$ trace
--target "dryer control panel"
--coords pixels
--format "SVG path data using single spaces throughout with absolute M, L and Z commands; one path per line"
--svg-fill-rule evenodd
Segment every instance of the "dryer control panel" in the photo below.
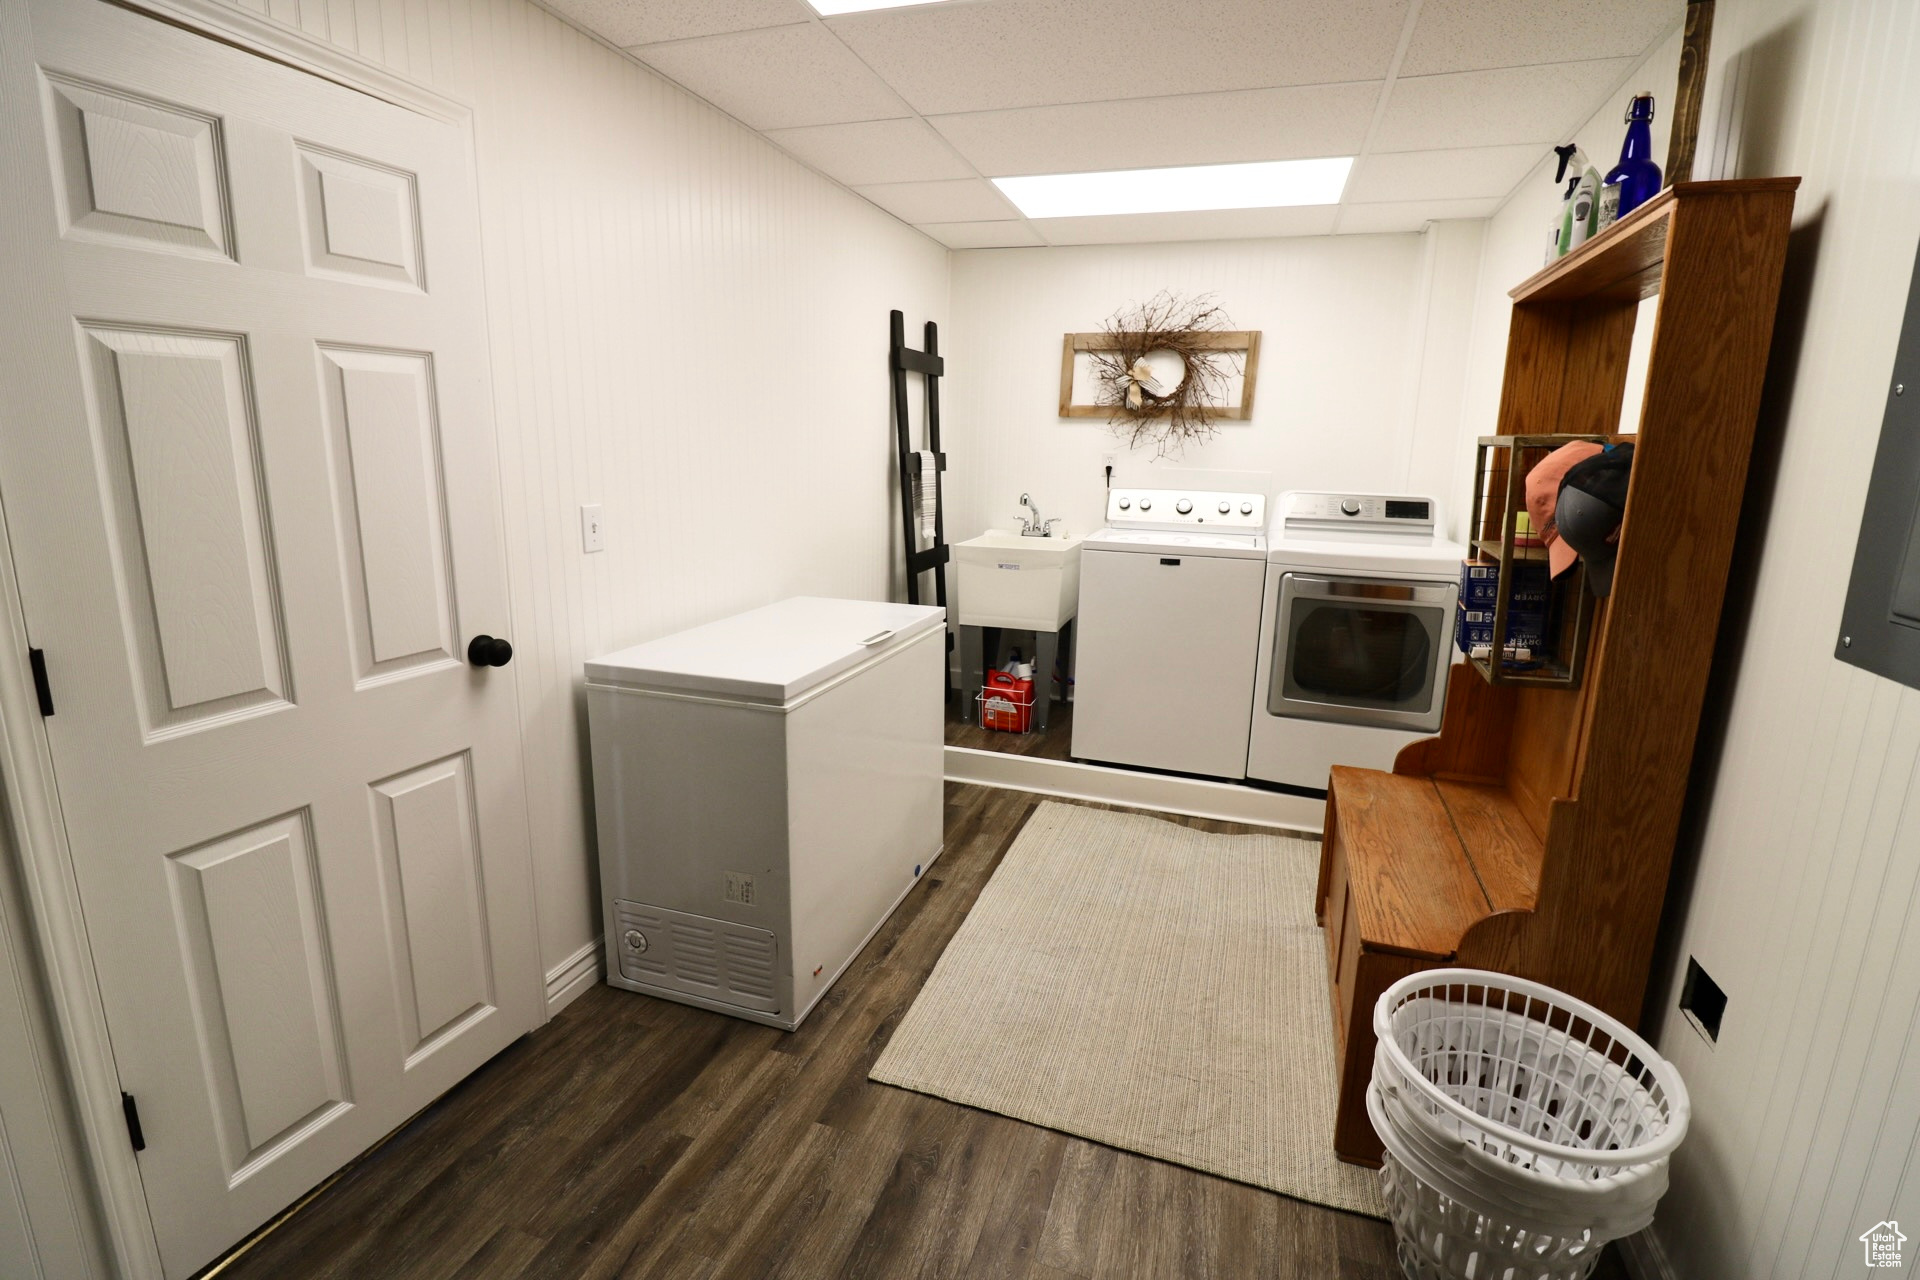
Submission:
M 1105 520 L 1110 527 L 1157 530 L 1204 529 L 1212 532 L 1254 534 L 1264 531 L 1266 512 L 1265 495 L 1254 493 L 1118 488 L 1109 492 Z
M 1280 517 L 1283 527 L 1309 528 L 1357 527 L 1379 532 L 1431 536 L 1439 522 L 1438 502 L 1430 497 L 1408 495 L 1353 494 L 1297 491 L 1282 495 Z

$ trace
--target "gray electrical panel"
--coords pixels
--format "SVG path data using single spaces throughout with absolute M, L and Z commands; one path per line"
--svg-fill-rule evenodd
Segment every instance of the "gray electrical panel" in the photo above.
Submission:
M 1906 308 L 1835 651 L 1839 659 L 1912 687 L 1920 688 L 1920 263 L 1917 259 Z

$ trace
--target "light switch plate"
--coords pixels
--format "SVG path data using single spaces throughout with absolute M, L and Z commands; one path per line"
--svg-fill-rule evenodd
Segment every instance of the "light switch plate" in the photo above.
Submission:
M 605 550 L 605 536 L 601 504 L 584 504 L 581 508 L 581 532 L 583 553 L 595 553 Z

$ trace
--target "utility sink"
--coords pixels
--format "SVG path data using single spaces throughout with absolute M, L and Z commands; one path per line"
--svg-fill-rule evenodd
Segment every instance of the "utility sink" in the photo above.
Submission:
M 957 621 L 961 625 L 1055 632 L 1076 615 L 1080 568 L 1081 537 L 1035 537 L 1004 530 L 990 530 L 975 538 L 953 545 L 959 567 Z

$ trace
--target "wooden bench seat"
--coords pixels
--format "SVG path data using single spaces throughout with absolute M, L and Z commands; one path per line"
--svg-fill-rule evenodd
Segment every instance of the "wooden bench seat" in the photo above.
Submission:
M 1339 852 L 1344 855 L 1344 889 L 1355 927 L 1369 948 L 1439 960 L 1450 957 L 1466 927 L 1489 912 L 1488 899 L 1458 837 L 1444 800 L 1431 780 L 1342 767 L 1334 767 L 1331 794 L 1339 810 Z M 1330 878 L 1333 867 L 1324 867 L 1323 882 Z
M 1475 923 L 1502 910 L 1531 910 L 1537 898 L 1544 846 L 1504 787 L 1335 766 L 1333 770 L 1316 911 L 1326 937 L 1337 1050 L 1342 1061 L 1340 1117 L 1335 1136 L 1336 1153 L 1354 1162 L 1379 1164 L 1380 1146 L 1364 1111 L 1364 1092 L 1372 1072 L 1372 1008 L 1386 988 L 1407 974 L 1454 963 L 1461 940 Z M 1356 1038 L 1368 1051 L 1348 1054 L 1345 1047 Z
M 1503 786 L 1439 779 L 1407 779 L 1411 781 L 1430 781 L 1446 806 L 1456 834 L 1493 911 L 1531 910 L 1536 904 L 1546 845 L 1528 824 L 1512 794 Z

